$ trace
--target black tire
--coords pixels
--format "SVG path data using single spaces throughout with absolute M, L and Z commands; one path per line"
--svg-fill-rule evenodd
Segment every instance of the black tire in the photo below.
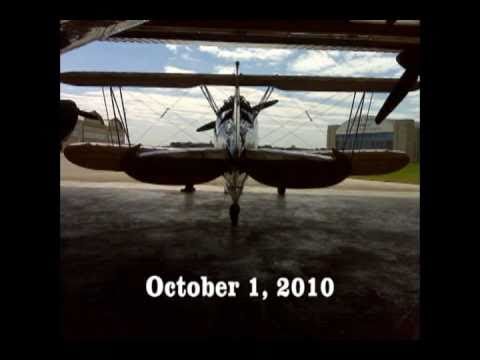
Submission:
M 286 189 L 285 187 L 278 187 L 277 190 L 278 195 L 283 196 L 285 195 Z
M 193 184 L 188 184 L 184 187 L 186 188 L 181 189 L 181 192 L 188 193 L 192 193 L 196 191 L 196 190 Z
M 239 215 L 240 211 L 240 206 L 237 204 L 232 204 L 230 207 L 230 214 L 231 222 L 232 226 L 237 226 L 238 224 Z

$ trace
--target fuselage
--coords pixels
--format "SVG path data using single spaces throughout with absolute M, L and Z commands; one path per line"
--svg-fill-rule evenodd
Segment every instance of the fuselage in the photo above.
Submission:
M 234 115 L 235 109 L 233 97 L 226 101 L 220 110 L 216 120 L 214 135 L 214 143 L 216 148 L 221 148 L 226 149 L 233 158 L 241 156 L 244 149 L 253 149 L 257 148 L 258 140 L 257 114 L 251 108 L 247 101 L 240 96 L 239 115 L 236 120 Z
M 258 113 L 253 110 L 248 102 L 243 97 L 237 96 L 237 102 L 233 96 L 223 103 L 225 104 L 219 110 L 214 131 L 214 143 L 216 148 L 221 148 L 228 152 L 229 156 L 232 160 L 232 166 L 231 171 L 224 173 L 225 182 L 225 191 L 230 194 L 234 203 L 237 203 L 242 192 L 244 184 L 247 178 L 247 174 L 241 172 L 239 169 L 235 168 L 235 164 L 234 160 L 239 158 L 246 149 L 256 149 L 258 142 L 258 134 L 257 117 Z
M 242 97 L 240 97 L 239 116 L 235 120 L 234 111 L 235 113 L 234 99 L 230 98 L 225 103 L 220 109 L 215 125 L 214 136 L 214 143 L 216 148 L 226 149 L 233 158 L 240 156 L 244 149 L 256 149 L 258 142 L 258 130 L 256 114 L 251 108 L 247 101 Z

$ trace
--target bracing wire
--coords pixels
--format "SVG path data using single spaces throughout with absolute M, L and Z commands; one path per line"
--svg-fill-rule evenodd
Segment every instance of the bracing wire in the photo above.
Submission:
M 350 112 L 348 120 L 346 127 L 346 132 L 344 138 L 344 140 L 342 146 L 342 150 L 345 150 L 347 138 L 347 133 L 350 125 L 351 117 L 353 111 L 354 103 L 355 105 L 356 92 L 354 92 L 354 94 L 350 110 Z
M 118 144 L 120 147 L 121 143 L 118 128 L 116 115 L 115 110 L 114 102 L 113 97 L 113 91 L 111 86 L 110 88 L 110 95 L 112 104 L 113 114 L 113 120 L 117 136 Z
M 140 142 L 144 137 L 154 126 L 158 125 L 158 120 L 161 120 L 168 112 L 174 112 L 173 108 L 185 97 L 186 92 L 183 92 L 182 96 L 181 96 L 177 99 L 168 107 L 167 106 L 161 115 L 160 112 L 156 109 L 149 105 L 142 99 L 138 99 L 137 96 L 132 96 L 135 98 L 154 113 L 160 116 L 159 119 L 153 122 L 142 134 L 138 139 L 137 142 Z M 147 94 L 142 94 L 149 98 L 155 101 L 158 101 L 155 99 Z
M 363 147 L 365 134 L 367 124 L 370 110 L 370 108 L 372 101 L 374 93 L 372 91 L 370 98 L 369 105 L 368 107 L 366 119 L 364 123 L 361 139 L 360 148 L 362 148 Z
M 119 87 L 120 94 L 121 100 L 122 108 L 124 115 L 125 126 L 127 135 L 127 139 L 128 139 L 129 146 L 131 146 L 129 130 L 127 120 L 125 107 L 123 97 L 122 91 L 122 87 Z
M 107 120 L 108 124 L 109 125 L 109 114 L 107 105 L 106 100 L 105 91 L 104 93 L 104 88 L 102 85 L 102 93 L 105 107 L 106 115 Z M 113 139 L 112 130 L 110 126 L 109 126 L 108 127 L 108 132 L 110 141 L 113 145 L 114 140 Z
M 288 121 L 284 123 L 279 127 L 273 130 L 266 135 L 261 138 L 262 142 L 263 141 L 277 131 L 283 128 L 293 121 L 301 116 L 305 115 L 305 114 L 302 110 L 302 113 Z M 317 114 L 317 116 L 322 116 L 326 114 L 333 109 L 334 109 L 337 104 L 345 100 L 349 95 L 350 94 L 346 94 L 346 95 L 340 98 L 321 112 L 321 113 Z M 294 130 L 285 136 L 283 136 L 279 138 L 272 142 L 272 145 L 285 138 L 289 135 L 305 126 L 307 124 L 312 124 L 316 127 L 323 131 L 325 131 L 319 125 L 314 122 L 310 122 L 306 123 L 303 123 Z M 329 100 L 330 99 L 338 94 L 334 94 L 334 95 L 329 97 Z M 300 108 L 299 106 L 296 107 Z
M 353 155 L 355 148 L 356 142 L 358 135 L 359 128 L 362 117 L 364 102 L 365 92 L 363 98 L 362 96 L 362 101 L 361 105 L 360 112 L 358 119 L 357 124 L 355 135 L 353 139 L 352 148 L 352 158 L 353 160 Z
M 347 123 L 347 132 L 346 130 L 344 145 L 343 150 L 345 150 L 345 145 L 350 138 L 353 127 L 357 118 L 358 113 L 361 106 L 363 109 L 363 104 L 365 96 L 365 92 L 364 92 L 361 99 L 360 100 L 359 104 L 357 105 L 357 109 L 353 119 L 349 128 Z
M 303 110 L 300 114 L 292 118 L 289 119 L 291 120 L 284 123 L 279 127 L 266 134 L 266 135 L 262 137 L 262 141 L 268 137 L 272 134 L 281 129 L 293 121 L 304 115 L 304 114 Z M 317 114 L 317 116 L 321 116 L 326 114 L 327 113 L 332 109 L 340 102 L 344 100 L 345 100 L 345 98 L 349 96 L 348 93 L 347 95 L 333 103 L 328 108 L 324 109 L 321 113 Z M 276 115 L 276 117 L 283 118 L 285 117 Z M 314 123 L 317 127 L 319 126 L 318 125 Z M 290 117 L 286 117 L 284 118 L 288 118 Z
M 113 90 L 113 88 L 111 88 L 115 105 L 118 112 L 120 121 L 124 129 L 128 144 L 129 144 L 130 147 L 131 145 L 128 128 L 126 121 L 126 118 L 122 116 L 116 97 L 115 93 Z M 123 108 L 124 112 L 124 116 L 125 116 L 125 111 Z M 123 98 L 122 101 L 123 103 Z

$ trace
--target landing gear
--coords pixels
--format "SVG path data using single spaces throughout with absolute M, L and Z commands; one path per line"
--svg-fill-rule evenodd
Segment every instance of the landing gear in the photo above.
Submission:
M 187 184 L 186 183 L 185 188 L 181 189 L 181 192 L 188 193 L 192 193 L 196 191 L 196 189 L 195 189 L 193 184 Z
M 239 215 L 240 211 L 240 206 L 236 203 L 235 203 L 230 206 L 230 215 L 232 226 L 237 226 L 238 224 Z
M 278 195 L 283 196 L 285 195 L 286 189 L 285 187 L 278 187 L 277 190 Z

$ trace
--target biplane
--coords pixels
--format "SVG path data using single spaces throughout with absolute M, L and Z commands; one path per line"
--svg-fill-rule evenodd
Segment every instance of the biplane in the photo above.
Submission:
M 157 73 L 91 72 L 67 72 L 61 74 L 61 81 L 66 84 L 80 86 L 120 87 L 149 87 L 189 88 L 199 86 L 210 105 L 215 116 L 214 120 L 198 128 L 197 131 L 213 131 L 214 148 L 194 148 L 170 149 L 145 147 L 140 144 L 133 145 L 107 144 L 73 143 L 65 147 L 64 152 L 67 159 L 80 166 L 96 170 L 122 171 L 138 181 L 155 184 L 170 185 L 186 185 L 191 188 L 195 184 L 206 183 L 222 175 L 225 180 L 225 190 L 231 196 L 232 202 L 229 210 L 232 226 L 238 225 L 240 209 L 239 201 L 248 177 L 268 186 L 276 187 L 280 195 L 284 195 L 287 188 L 320 188 L 334 185 L 353 175 L 367 175 L 388 173 L 404 167 L 410 160 L 404 152 L 386 150 L 382 151 L 334 149 L 316 152 L 303 152 L 258 148 L 258 128 L 261 123 L 260 112 L 276 104 L 278 100 L 269 100 L 273 89 L 292 91 L 365 92 L 384 92 L 391 93 L 375 118 L 378 124 L 389 114 L 408 92 L 419 88 L 418 77 L 418 48 L 408 49 L 399 53 L 397 60 L 406 70 L 401 79 L 262 75 L 244 75 L 239 72 L 239 62 L 235 63 L 235 74 L 187 74 Z M 235 92 L 218 108 L 206 86 L 232 86 Z M 239 91 L 246 86 L 267 87 L 259 103 L 251 104 Z M 63 107 L 72 108 L 72 104 L 62 103 Z M 354 128 L 356 113 L 349 130 Z

